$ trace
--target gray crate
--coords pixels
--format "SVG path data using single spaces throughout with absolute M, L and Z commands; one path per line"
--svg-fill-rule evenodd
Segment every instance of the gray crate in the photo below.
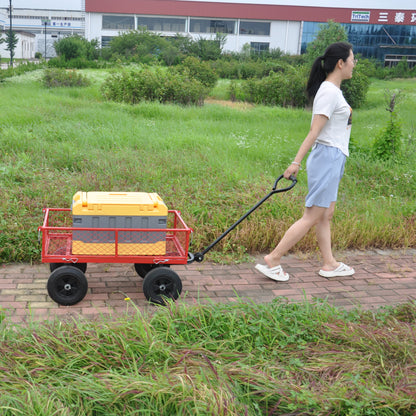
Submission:
M 85 243 L 115 243 L 115 232 L 109 231 L 100 231 L 100 228 L 114 228 L 121 229 L 125 228 L 138 229 L 142 231 L 119 231 L 118 236 L 118 243 L 123 244 L 152 244 L 166 239 L 166 232 L 149 232 L 143 231 L 148 228 L 166 230 L 167 220 L 165 216 L 113 216 L 73 215 L 73 228 L 92 228 L 95 230 L 73 230 L 73 240 Z

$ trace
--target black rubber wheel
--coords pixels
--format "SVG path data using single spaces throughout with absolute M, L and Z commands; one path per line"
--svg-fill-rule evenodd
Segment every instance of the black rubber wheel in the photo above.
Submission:
M 166 298 L 176 300 L 179 296 L 182 290 L 182 284 L 178 274 L 169 268 L 165 267 L 157 267 L 150 271 L 145 277 L 143 283 L 143 291 L 147 300 L 153 303 L 156 303 L 161 305 L 165 305 Z
M 73 266 L 65 265 L 66 266 L 59 267 L 52 272 L 47 283 L 47 288 L 49 296 L 58 304 L 67 306 L 69 305 L 73 305 L 81 301 L 86 295 L 88 288 L 88 282 L 83 272 L 78 268 Z
M 135 263 L 134 266 L 135 270 L 140 277 L 145 278 L 145 277 L 147 274 L 147 273 L 156 268 L 161 267 L 170 267 L 170 265 L 154 264 L 155 263 L 149 264 L 145 264 Z
M 58 268 L 63 266 L 68 265 L 75 267 L 82 271 L 84 273 L 86 272 L 87 268 L 87 263 L 50 263 L 50 271 L 52 272 Z

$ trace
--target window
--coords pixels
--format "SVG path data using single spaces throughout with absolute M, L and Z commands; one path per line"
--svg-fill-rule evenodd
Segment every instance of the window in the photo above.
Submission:
M 192 19 L 191 17 L 190 24 L 190 32 L 199 33 L 215 33 L 234 34 L 235 30 L 236 20 L 223 20 L 201 19 Z
M 407 64 L 410 69 L 416 66 L 416 54 L 414 55 L 402 55 L 386 54 L 384 58 L 384 65 L 390 67 L 397 65 L 398 63 L 404 59 L 406 59 L 407 63 Z
M 137 27 L 144 27 L 149 30 L 153 31 L 170 32 L 185 32 L 185 18 L 175 18 L 153 17 L 137 17 Z
M 132 16 L 121 16 L 107 15 L 103 15 L 102 20 L 102 28 L 105 29 L 119 30 L 134 29 L 134 17 Z
M 270 22 L 266 22 L 246 21 L 240 21 L 240 25 L 239 34 L 244 35 L 257 35 L 270 36 Z
M 254 53 L 258 53 L 259 54 L 266 51 L 269 51 L 269 43 L 265 42 L 252 42 L 251 41 L 250 46 Z
M 367 58 L 373 57 L 380 61 L 384 61 L 385 54 L 394 55 L 414 55 L 414 44 L 416 37 L 416 26 L 406 25 L 378 25 L 350 23 L 352 24 L 342 24 L 348 35 L 348 40 L 354 47 L 354 53 L 359 54 Z M 306 50 L 307 44 L 314 40 L 320 28 L 319 23 L 315 22 L 304 22 L 303 29 L 301 50 L 303 54 Z
M 108 36 L 102 36 L 101 39 L 101 46 L 102 48 L 107 47 L 108 47 L 110 43 L 113 38 L 114 37 Z

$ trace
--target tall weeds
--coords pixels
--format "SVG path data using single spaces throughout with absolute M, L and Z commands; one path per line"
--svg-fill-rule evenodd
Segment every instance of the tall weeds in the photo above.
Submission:
M 173 304 L 150 315 L 133 309 L 129 315 L 114 320 L 32 323 L 27 327 L 1 328 L 0 360 L 2 391 L 0 398 L 0 414 L 5 415 L 122 415 L 268 415 L 272 414 L 339 415 L 412 415 L 416 410 L 414 400 L 416 382 L 415 367 L 415 327 L 416 305 L 412 303 L 374 313 L 356 309 L 349 312 L 336 309 L 323 302 L 290 304 L 281 299 L 268 304 L 257 305 L 242 302 L 226 305 L 197 305 Z
M 145 103 L 134 105 L 104 102 L 100 94 L 100 87 L 106 78 L 100 70 L 79 71 L 92 81 L 89 87 L 44 89 L 33 73 L 19 78 L 12 78 L 1 86 L 3 107 L 0 130 L 0 262 L 40 261 L 37 228 L 42 223 L 42 207 L 69 207 L 76 191 L 133 191 L 158 192 L 171 209 L 180 209 L 185 220 L 194 230 L 191 250 L 198 251 L 204 248 L 269 192 L 275 180 L 292 160 L 310 125 L 310 111 L 256 106 L 243 109 L 208 104 L 201 108 Z M 353 143 L 340 189 L 332 232 L 335 249 L 414 246 L 416 242 L 415 201 L 416 183 L 413 115 L 415 82 L 411 80 L 374 83 L 366 107 L 354 111 L 353 130 Z M 307 188 L 305 171 L 301 171 L 295 188 L 290 192 L 273 196 L 210 252 L 210 259 L 242 261 L 255 252 L 267 251 L 276 244 L 284 232 L 302 213 Z M 403 134 L 406 138 L 406 157 L 399 165 L 392 161 L 378 161 L 370 157 L 374 136 L 384 124 L 384 92 L 386 88 L 408 90 L 400 108 Z M 317 244 L 313 231 L 295 247 L 300 250 L 314 250 Z

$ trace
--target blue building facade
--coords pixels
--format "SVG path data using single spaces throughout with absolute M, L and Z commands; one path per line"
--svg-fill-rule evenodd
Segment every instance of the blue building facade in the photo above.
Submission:
M 348 35 L 348 41 L 353 45 L 355 53 L 367 58 L 374 58 L 385 63 L 385 65 L 393 65 L 398 62 L 404 57 L 406 57 L 410 66 L 416 65 L 416 26 L 412 25 L 383 25 L 379 24 L 345 23 L 341 23 Z M 304 22 L 302 37 L 302 53 L 305 52 L 308 43 L 314 40 L 323 23 L 313 22 Z

